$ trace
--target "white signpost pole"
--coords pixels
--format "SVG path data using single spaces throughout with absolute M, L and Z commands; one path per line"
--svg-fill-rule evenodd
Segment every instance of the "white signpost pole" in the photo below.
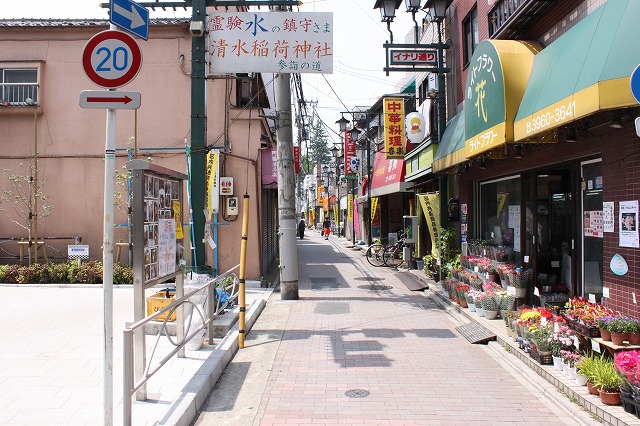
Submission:
M 103 239 L 103 279 L 104 301 L 104 425 L 109 426 L 113 423 L 113 265 L 114 203 L 115 154 L 116 140 L 116 109 L 108 109 L 106 117 L 105 175 L 104 184 L 104 216 Z

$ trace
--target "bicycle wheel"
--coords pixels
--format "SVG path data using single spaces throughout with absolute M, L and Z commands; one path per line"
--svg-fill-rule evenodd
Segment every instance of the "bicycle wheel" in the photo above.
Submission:
M 366 257 L 369 263 L 374 266 L 384 266 L 383 253 L 385 247 L 381 244 L 372 244 L 368 249 L 366 253 Z
M 386 248 L 383 253 L 384 264 L 389 267 L 398 267 L 402 263 L 401 252 L 398 247 L 394 245 Z

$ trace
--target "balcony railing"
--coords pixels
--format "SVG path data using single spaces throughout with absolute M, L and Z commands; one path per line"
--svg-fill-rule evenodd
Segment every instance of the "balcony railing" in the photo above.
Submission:
M 32 106 L 38 104 L 38 91 L 39 85 L 36 83 L 0 83 L 0 106 Z
M 489 22 L 489 32 L 490 38 L 497 39 L 519 39 L 523 37 L 531 37 L 526 33 L 537 22 L 542 19 L 549 9 L 558 4 L 557 1 L 541 0 L 498 0 L 488 14 Z
M 493 7 L 489 14 L 489 32 L 491 37 L 506 25 L 522 5 L 530 1 L 531 0 L 500 0 Z

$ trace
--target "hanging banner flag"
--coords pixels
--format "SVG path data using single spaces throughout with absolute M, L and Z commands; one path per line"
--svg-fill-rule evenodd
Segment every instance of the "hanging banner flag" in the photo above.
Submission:
M 418 194 L 419 199 L 425 216 L 430 233 L 432 244 L 431 255 L 436 259 L 440 259 L 440 249 L 439 220 L 440 214 L 439 193 L 432 193 L 430 194 Z
M 207 191 L 207 206 L 209 214 L 209 220 L 212 214 L 217 214 L 219 210 L 219 155 L 220 157 L 219 150 L 211 150 L 207 155 L 206 171 Z
M 334 220 L 336 224 L 336 226 L 339 222 L 339 208 L 338 204 L 334 204 L 333 207 Z
M 349 194 L 348 197 L 347 204 L 348 202 L 348 220 L 349 222 L 353 222 L 353 213 L 354 215 L 353 208 L 353 194 Z
M 173 199 L 173 203 L 172 207 L 173 211 L 176 230 L 176 239 L 183 239 L 184 237 L 182 225 L 182 211 L 181 202 Z
M 356 177 L 357 169 L 353 166 L 358 162 L 352 162 L 351 160 L 356 158 L 356 144 L 352 139 L 349 131 L 343 132 L 344 136 L 344 161 L 345 179 L 353 179 Z
M 404 100 L 401 98 L 386 98 L 383 100 L 384 116 L 384 129 L 385 153 L 387 159 L 400 158 L 404 158 L 405 150 L 405 131 Z
M 373 223 L 375 216 L 378 203 L 378 198 L 376 197 L 372 198 L 371 199 L 371 220 Z
M 301 169 L 300 166 L 300 147 L 298 146 L 294 146 L 294 160 L 295 174 L 299 174 Z

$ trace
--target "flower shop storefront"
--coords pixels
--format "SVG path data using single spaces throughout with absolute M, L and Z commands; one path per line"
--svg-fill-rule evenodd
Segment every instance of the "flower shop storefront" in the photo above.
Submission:
M 629 315 L 640 316 L 640 309 L 635 299 L 640 266 L 634 261 L 640 248 L 638 226 L 640 190 L 634 172 L 640 165 L 640 151 L 633 121 L 640 113 L 629 87 L 629 76 L 640 62 L 640 46 L 629 47 L 628 39 L 640 37 L 640 27 L 627 17 L 640 12 L 640 3 L 626 0 L 605 3 L 544 48 L 514 40 L 486 40 L 480 43 L 471 60 L 467 76 L 465 108 L 456 126 L 464 130 L 464 146 L 434 161 L 434 172 L 452 174 L 458 186 L 461 216 L 460 227 L 461 241 L 466 242 L 468 257 L 488 257 L 499 275 L 499 264 L 507 264 L 526 281 L 527 292 L 521 303 L 539 306 L 563 301 L 572 295 L 580 295 Z M 498 282 L 508 289 L 511 275 Z

